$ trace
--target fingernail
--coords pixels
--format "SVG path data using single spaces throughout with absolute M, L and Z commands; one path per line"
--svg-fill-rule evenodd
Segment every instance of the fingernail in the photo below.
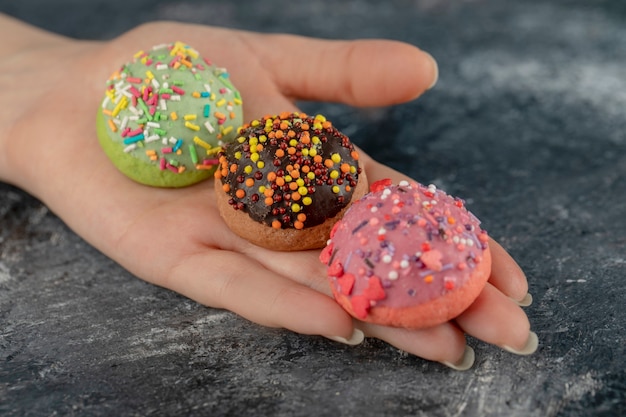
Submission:
M 531 331 L 524 347 L 518 350 L 506 345 L 502 346 L 503 349 L 514 354 L 521 355 L 529 355 L 533 353 L 537 350 L 538 346 L 538 339 L 537 334 Z
M 515 301 L 519 306 L 523 307 L 527 307 L 531 305 L 533 301 L 533 298 L 531 294 L 529 293 L 528 293 L 520 300 L 515 300 Z
M 463 355 L 459 361 L 455 363 L 445 361 L 440 363 L 452 369 L 459 371 L 464 371 L 469 369 L 473 366 L 475 359 L 475 354 L 474 350 L 470 347 L 466 345 L 465 350 Z
M 437 63 L 433 56 L 428 53 L 426 53 L 427 55 L 430 59 L 432 63 L 434 70 L 434 77 L 432 82 L 428 88 L 428 90 L 432 89 L 437 83 L 439 76 L 438 64 Z
M 357 345 L 363 342 L 365 337 L 363 332 L 360 330 L 355 328 L 350 338 L 348 339 L 345 338 L 340 336 L 334 336 L 328 337 L 328 338 L 337 342 L 352 346 Z

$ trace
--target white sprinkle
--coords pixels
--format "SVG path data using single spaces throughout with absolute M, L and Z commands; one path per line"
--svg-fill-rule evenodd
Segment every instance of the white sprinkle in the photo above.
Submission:
M 121 130 L 124 130 L 126 127 L 128 123 L 129 117 L 127 116 L 125 116 L 122 120 L 120 127 Z
M 474 246 L 474 241 L 469 239 L 466 240 L 466 245 L 470 247 Z
M 214 133 L 215 131 L 214 127 L 213 127 L 209 121 L 208 121 L 204 124 L 205 128 L 210 132 L 208 133 Z
M 168 143 L 168 139 L 165 137 L 163 137 L 161 142 L 162 142 L 163 145 L 167 145 Z
M 386 233 L 386 230 L 384 228 L 380 228 L 378 231 L 378 235 L 382 235 Z
M 181 96 L 179 95 L 171 95 L 170 98 L 170 100 L 175 101 L 179 101 L 181 100 Z
M 378 207 L 374 206 L 369 210 L 373 213 L 374 213 L 378 211 Z
M 437 187 L 433 184 L 429 184 L 428 186 L 428 190 L 433 193 L 435 193 L 437 189 Z
M 177 141 L 177 139 L 173 137 L 171 137 L 170 136 L 169 141 L 171 144 L 175 144 Z
M 453 236 L 452 241 L 453 239 L 453 243 L 458 244 L 460 240 L 459 236 L 455 236 L 457 235 Z
M 152 47 L 152 50 L 155 50 L 170 47 L 168 46 L 171 46 L 166 43 L 162 43 L 157 45 L 156 45 Z
M 400 181 L 398 185 L 404 187 L 409 186 L 409 182 L 405 180 L 401 180 L 403 181 Z
M 120 126 L 121 122 L 120 122 L 119 118 L 114 118 L 116 119 L 112 119 L 114 124 L 117 124 L 115 125 Z
M 233 111 L 233 106 L 231 105 L 227 105 L 226 109 L 229 111 Z
M 392 257 L 391 256 L 387 254 L 388 255 L 384 255 L 382 258 L 383 263 L 391 263 L 392 259 Z
M 160 139 L 160 136 L 156 134 L 154 135 L 152 135 L 146 138 L 145 137 L 145 142 L 148 143 L 156 141 Z
M 163 82 L 162 86 L 164 87 L 162 88 L 168 89 L 169 87 L 169 83 L 167 82 Z
M 204 84 L 204 86 L 205 90 L 209 93 L 211 93 L 211 88 L 208 84 Z
M 410 264 L 409 264 L 408 260 L 402 260 L 400 263 L 400 267 L 404 269 L 409 267 Z
M 118 82 L 114 85 L 114 86 L 116 90 L 118 90 L 122 89 L 122 86 L 123 88 L 125 82 L 122 80 Z
M 139 118 L 139 116 L 130 116 L 127 118 L 131 121 L 137 121 Z
M 102 107 L 103 109 L 107 107 L 107 106 L 110 102 L 110 99 L 108 95 L 106 95 L 102 103 Z
M 146 123 L 147 126 L 155 128 L 160 128 L 160 124 L 156 122 L 155 122 L 150 121 Z
M 160 85 L 158 81 L 154 78 L 151 81 L 152 85 L 157 89 L 161 86 Z
M 140 109 L 137 109 L 134 105 L 133 107 L 132 105 L 127 108 L 135 115 L 140 115 Z
M 168 68 L 167 64 L 159 64 L 155 66 L 156 70 L 166 70 Z
M 390 271 L 388 275 L 388 279 L 393 280 L 399 279 L 398 278 L 398 272 L 394 270 L 395 271 Z
M 125 147 L 123 151 L 126 153 L 128 153 L 136 149 L 137 145 L 135 144 L 131 144 L 126 147 Z

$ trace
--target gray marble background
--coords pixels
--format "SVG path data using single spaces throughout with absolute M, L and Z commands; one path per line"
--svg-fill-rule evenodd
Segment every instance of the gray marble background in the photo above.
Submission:
M 260 327 L 227 312 L 205 308 L 174 293 L 140 281 L 85 243 L 38 201 L 20 190 L 0 182 L 0 416 L 80 415 L 349 416 L 615 416 L 626 414 L 626 4 L 622 0 L 505 1 L 392 0 L 308 1 L 157 1 L 0 0 L 0 10 L 50 30 L 80 38 L 108 39 L 140 23 L 156 19 L 170 19 L 268 32 L 286 32 L 330 38 L 386 37 L 413 43 L 431 52 L 440 61 L 440 83 L 418 101 L 389 108 L 362 110 L 326 103 L 303 103 L 304 110 L 324 113 L 372 156 L 426 183 L 432 183 L 466 199 L 489 232 L 513 254 L 527 273 L 535 303 L 527 310 L 541 343 L 536 355 L 520 358 L 470 338 L 478 356 L 473 370 L 460 373 L 405 354 L 379 341 L 369 340 L 357 347 L 345 347 L 320 338 Z

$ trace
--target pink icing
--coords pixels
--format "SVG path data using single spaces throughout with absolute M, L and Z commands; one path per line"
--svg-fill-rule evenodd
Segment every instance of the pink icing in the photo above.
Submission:
M 371 306 L 408 307 L 424 303 L 462 286 L 470 279 L 472 271 L 482 258 L 482 252 L 487 247 L 488 235 L 480 227 L 480 221 L 466 209 L 462 200 L 450 196 L 432 185 L 427 187 L 419 183 L 402 181 L 399 185 L 389 185 L 391 181 L 383 180 L 372 185 L 372 192 L 353 204 L 334 228 L 327 246 L 320 256 L 320 260 L 328 265 L 329 279 L 336 292 L 349 296 L 354 310 L 363 319 Z

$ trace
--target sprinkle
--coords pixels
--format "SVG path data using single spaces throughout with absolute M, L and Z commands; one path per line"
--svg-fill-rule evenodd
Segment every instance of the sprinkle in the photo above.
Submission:
M 194 143 L 206 149 L 207 150 L 211 149 L 212 147 L 210 144 L 201 139 L 197 136 L 196 135 L 193 139 Z
M 205 103 L 203 111 L 203 116 L 206 117 L 204 118 L 209 117 L 210 113 L 210 105 Z
M 190 144 L 188 147 L 191 159 L 193 164 L 196 165 L 199 163 L 197 152 L 194 145 Z
M 201 130 L 199 126 L 192 123 L 188 121 L 183 125 L 188 128 L 195 131 Z

